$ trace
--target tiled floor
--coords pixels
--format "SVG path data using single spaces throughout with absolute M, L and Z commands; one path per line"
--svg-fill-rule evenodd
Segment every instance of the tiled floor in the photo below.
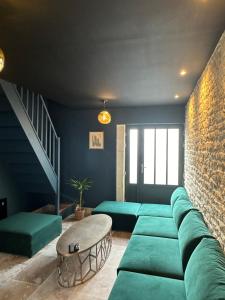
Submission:
M 0 254 L 0 300 L 23 300 L 27 299 L 32 300 L 53 300 L 57 299 L 64 300 L 107 300 L 110 291 L 116 278 L 116 269 L 124 252 L 131 234 L 123 232 L 113 232 L 113 243 L 111 253 L 102 270 L 91 279 L 85 283 L 74 288 L 62 288 L 57 283 L 56 260 L 56 250 L 55 250 L 57 239 L 54 240 L 34 256 L 30 259 L 24 257 L 1 253 Z M 63 222 L 63 232 L 73 224 L 73 217 L 72 217 Z

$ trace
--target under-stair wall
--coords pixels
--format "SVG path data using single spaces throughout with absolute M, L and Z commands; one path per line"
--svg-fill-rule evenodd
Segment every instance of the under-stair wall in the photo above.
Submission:
M 21 191 L 20 190 L 13 179 L 8 172 L 7 167 L 1 161 L 0 163 L 0 199 L 5 199 L 6 197 L 7 203 L 7 214 L 8 216 L 20 211 L 27 210 L 29 210 L 29 204 L 27 195 Z
M 29 205 L 27 196 L 24 192 L 20 190 L 13 177 L 8 170 L 7 166 L 4 162 L 0 160 L 0 199 L 5 199 L 6 197 L 7 203 L 7 215 L 11 215 L 19 211 L 25 210 L 29 210 Z M 0 126 L 1 128 L 3 124 L 6 126 L 8 125 L 6 118 L 7 114 L 6 112 L 10 109 L 11 109 L 9 104 L 0 90 Z M 0 152 L 4 147 L 0 140 Z

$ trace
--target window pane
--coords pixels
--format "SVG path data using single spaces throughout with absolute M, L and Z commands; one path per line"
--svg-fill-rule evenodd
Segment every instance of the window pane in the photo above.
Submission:
M 156 182 L 154 183 L 159 184 L 166 184 L 166 154 L 167 148 L 166 150 L 167 138 L 167 130 L 165 129 L 156 129 Z
M 154 154 L 155 135 L 155 129 L 144 129 L 144 184 L 154 184 L 154 159 L 155 153 Z
M 129 154 L 130 152 L 129 163 L 129 183 L 134 184 L 138 183 L 137 182 L 137 167 L 138 141 L 138 130 L 136 129 L 130 129 L 130 145 Z
M 178 185 L 178 180 L 179 160 L 179 129 L 168 129 L 168 184 L 171 185 Z

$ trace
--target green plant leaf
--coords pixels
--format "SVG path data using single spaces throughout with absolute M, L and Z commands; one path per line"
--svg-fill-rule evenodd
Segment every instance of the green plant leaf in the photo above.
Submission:
M 90 189 L 92 185 L 92 183 L 93 183 L 91 179 L 87 177 L 88 178 L 85 178 L 81 180 L 75 178 L 71 178 L 68 183 L 73 189 L 80 191 L 86 191 Z

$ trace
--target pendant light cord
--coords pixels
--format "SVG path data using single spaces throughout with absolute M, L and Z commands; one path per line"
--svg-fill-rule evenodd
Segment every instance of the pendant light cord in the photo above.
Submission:
M 106 108 L 106 103 L 109 101 L 107 100 L 103 100 L 103 105 L 105 111 Z

